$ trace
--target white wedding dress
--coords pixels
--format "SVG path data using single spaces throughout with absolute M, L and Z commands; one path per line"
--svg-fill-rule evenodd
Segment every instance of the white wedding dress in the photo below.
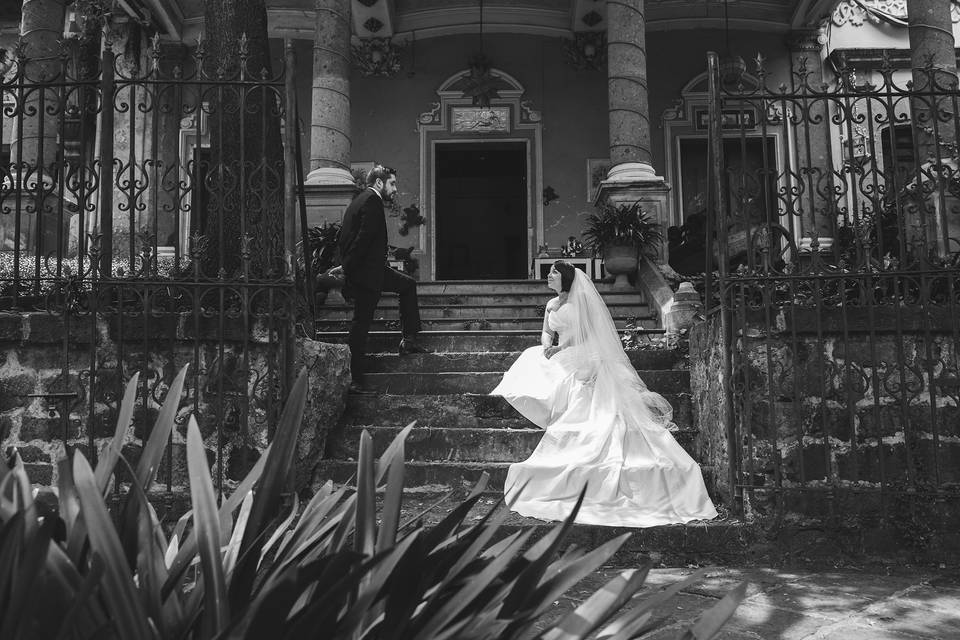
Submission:
M 673 411 L 665 398 L 648 390 L 625 355 L 609 312 L 592 282 L 578 269 L 566 303 L 550 302 L 545 315 L 544 345 L 558 333 L 560 350 L 548 360 L 541 345 L 525 350 L 490 394 L 502 396 L 530 421 L 546 430 L 542 439 L 529 459 L 510 466 L 504 488 L 508 505 L 521 515 L 549 520 L 562 520 L 568 517 L 585 485 L 587 491 L 575 522 L 611 526 L 646 527 L 714 518 L 718 515 L 706 491 L 699 466 L 669 433 Z

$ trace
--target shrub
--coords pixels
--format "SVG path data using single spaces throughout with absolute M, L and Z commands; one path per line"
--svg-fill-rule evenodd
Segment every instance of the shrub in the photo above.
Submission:
M 115 434 L 93 469 L 79 450 L 61 464 L 58 506 L 49 510 L 34 500 L 23 466 L 15 452 L 9 465 L 0 459 L 0 638 L 124 639 L 301 638 L 584 638 L 599 631 L 602 638 L 630 638 L 656 627 L 651 612 L 703 573 L 658 593 L 616 617 L 621 608 L 643 585 L 650 564 L 623 572 L 549 629 L 538 631 L 535 625 L 561 594 L 606 562 L 626 539 L 625 534 L 592 550 L 561 547 L 574 515 L 534 542 L 533 528 L 496 539 L 505 510 L 492 510 L 478 522 L 466 524 L 466 516 L 479 500 L 485 480 L 438 525 L 426 529 L 418 519 L 400 522 L 404 469 L 404 440 L 414 425 L 408 426 L 375 462 L 369 433 L 362 434 L 355 487 L 324 485 L 301 510 L 295 495 L 288 512 L 280 508 L 306 397 L 306 374 L 301 372 L 291 392 L 271 445 L 233 494 L 217 505 L 200 433 L 193 417 L 188 422 L 187 449 L 192 508 L 166 535 L 147 497 L 172 429 L 187 368 L 173 382 L 136 468 L 129 468 L 120 451 L 133 413 L 138 376 L 133 375 L 122 402 Z M 745 592 L 742 584 L 696 622 L 683 638 L 710 638 L 733 612 Z M 106 503 L 117 466 L 127 467 L 134 481 L 122 490 L 118 511 L 112 519 Z M 377 487 L 385 482 L 385 495 L 378 521 L 375 507 Z

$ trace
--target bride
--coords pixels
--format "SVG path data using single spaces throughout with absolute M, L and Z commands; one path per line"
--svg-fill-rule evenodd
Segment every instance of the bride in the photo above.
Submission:
M 565 261 L 556 261 L 547 276 L 547 286 L 559 293 L 546 306 L 541 343 L 523 352 L 491 394 L 501 396 L 546 433 L 528 460 L 510 466 L 505 484 L 506 499 L 520 515 L 552 520 L 564 520 L 569 514 L 586 484 L 586 495 L 575 522 L 598 525 L 648 527 L 717 517 L 717 513 L 707 493 L 698 465 L 670 435 L 672 408 L 664 397 L 647 389 L 623 350 L 617 330 L 600 294 L 586 275 Z

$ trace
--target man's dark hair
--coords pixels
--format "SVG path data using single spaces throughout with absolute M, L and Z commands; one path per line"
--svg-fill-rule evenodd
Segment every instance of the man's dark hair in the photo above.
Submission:
M 574 280 L 575 274 L 575 267 L 568 262 L 561 260 L 556 260 L 553 265 L 560 274 L 561 278 L 561 292 L 568 292 L 570 289 Z
M 367 186 L 373 186 L 378 179 L 381 179 L 385 184 L 391 175 L 396 176 L 397 172 L 395 169 L 377 164 L 367 173 L 366 182 Z

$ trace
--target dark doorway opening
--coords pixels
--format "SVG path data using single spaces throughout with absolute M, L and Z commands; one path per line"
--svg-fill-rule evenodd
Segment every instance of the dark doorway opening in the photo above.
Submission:
M 527 171 L 526 144 L 522 142 L 484 142 L 480 143 L 444 143 L 435 146 L 435 175 L 436 205 L 435 220 L 436 280 L 477 279 L 522 279 L 527 277 Z

